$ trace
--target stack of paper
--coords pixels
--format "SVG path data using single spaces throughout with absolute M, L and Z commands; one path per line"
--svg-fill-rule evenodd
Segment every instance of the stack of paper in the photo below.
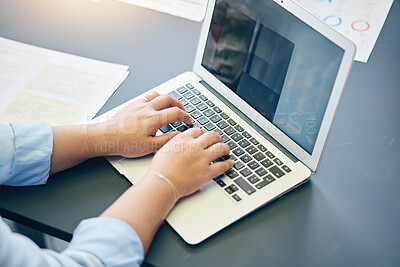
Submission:
M 23 122 L 47 121 L 53 125 L 66 125 L 86 122 L 93 118 L 126 77 L 129 73 L 128 66 L 113 64 L 76 56 L 37 47 L 5 39 L 0 37 L 0 121 Z

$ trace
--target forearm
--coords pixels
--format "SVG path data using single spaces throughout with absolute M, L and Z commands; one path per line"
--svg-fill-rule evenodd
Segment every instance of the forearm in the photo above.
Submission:
M 51 158 L 51 163 L 50 174 L 55 173 L 76 165 L 90 158 L 100 156 L 104 156 L 109 154 L 106 137 L 101 127 L 97 125 L 73 125 L 69 126 L 61 126 L 53 127 L 53 152 Z
M 136 231 L 142 242 L 145 252 L 147 251 L 156 232 L 160 225 L 174 205 L 175 201 L 173 191 L 168 183 L 158 178 L 152 173 L 147 173 L 139 183 L 129 189 L 112 205 L 100 216 L 103 217 L 110 217 L 119 219 L 127 223 Z

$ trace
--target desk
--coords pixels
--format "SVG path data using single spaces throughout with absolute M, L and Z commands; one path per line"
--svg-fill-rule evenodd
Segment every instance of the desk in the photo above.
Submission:
M 161 226 L 146 257 L 146 261 L 157 266 L 326 266 L 400 266 L 400 260 L 400 116 L 400 2 L 395 1 L 368 64 L 356 62 L 342 100 L 320 168 L 308 183 L 241 220 L 197 246 L 188 245 L 166 224 Z M 180 73 L 191 69 L 201 24 L 113 1 L 61 0 L 12 1 L 0 0 L 0 36 L 52 49 L 102 60 L 130 65 L 131 74 L 107 103 L 100 112 L 104 112 Z M 73 230 L 82 219 L 98 215 L 130 186 L 103 158 L 90 160 L 76 167 L 52 176 L 46 186 L 22 188 L 0 187 L 0 211 L 3 216 L 66 240 L 70 240 Z

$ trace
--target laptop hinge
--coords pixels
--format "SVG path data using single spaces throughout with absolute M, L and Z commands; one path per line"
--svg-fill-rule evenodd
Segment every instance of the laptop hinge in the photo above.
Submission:
M 245 121 L 253 128 L 269 141 L 287 156 L 295 163 L 299 161 L 294 155 L 281 145 L 270 135 L 255 123 L 242 112 L 233 105 L 224 97 L 203 80 L 200 80 L 199 83 L 203 85 L 205 87 L 219 99 L 227 106 L 231 109 L 239 116 Z

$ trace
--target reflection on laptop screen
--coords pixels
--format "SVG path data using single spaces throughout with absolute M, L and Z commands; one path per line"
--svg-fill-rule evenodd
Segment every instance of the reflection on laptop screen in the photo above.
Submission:
M 321 124 L 344 52 L 345 51 L 271 0 L 251 0 L 247 1 L 231 0 L 225 0 L 216 2 L 202 63 L 204 67 L 262 115 L 276 126 L 309 153 L 312 153 Z

